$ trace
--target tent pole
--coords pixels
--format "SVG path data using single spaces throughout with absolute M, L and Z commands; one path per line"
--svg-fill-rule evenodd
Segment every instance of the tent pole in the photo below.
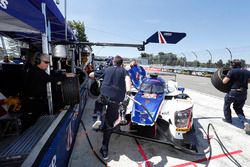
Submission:
M 0 36 L 3 49 L 5 55 L 7 55 L 7 51 L 5 43 L 3 36 Z
M 64 4 L 65 10 L 64 8 L 65 12 L 65 39 L 67 42 L 67 0 L 63 0 L 65 1 Z
M 44 14 L 45 24 L 45 33 L 42 34 L 42 52 L 49 55 L 48 40 L 48 29 L 46 13 L 46 5 L 47 4 L 43 3 L 41 5 L 43 16 Z M 52 95 L 51 86 L 51 82 L 48 82 L 47 85 L 47 96 L 48 100 L 49 112 L 51 114 L 53 114 L 53 108 Z M 48 68 L 46 71 L 50 76 L 50 64 Z

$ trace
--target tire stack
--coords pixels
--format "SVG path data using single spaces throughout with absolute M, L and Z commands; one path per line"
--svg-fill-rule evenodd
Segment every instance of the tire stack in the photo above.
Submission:
M 220 91 L 225 93 L 229 92 L 231 88 L 231 84 L 230 82 L 226 84 L 223 84 L 222 79 L 223 81 L 223 79 L 227 74 L 230 69 L 231 68 L 224 68 L 224 67 L 219 69 L 212 75 L 211 80 L 211 81 L 214 87 Z
M 79 81 L 78 77 L 68 77 L 70 78 L 66 78 L 62 83 L 62 91 L 63 103 L 66 105 L 72 105 L 76 104 L 80 102 L 80 90 Z

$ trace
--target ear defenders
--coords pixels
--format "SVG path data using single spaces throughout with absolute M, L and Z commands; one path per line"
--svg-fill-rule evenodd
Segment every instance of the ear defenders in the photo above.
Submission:
M 41 52 L 36 52 L 34 56 L 34 60 L 36 66 L 37 65 L 41 64 Z

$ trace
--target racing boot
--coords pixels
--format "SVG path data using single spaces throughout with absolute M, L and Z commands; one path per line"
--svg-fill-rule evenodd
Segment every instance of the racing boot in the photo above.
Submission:
M 250 124 L 246 122 L 244 124 L 244 129 L 247 134 L 249 134 L 250 132 Z
M 93 113 L 92 116 L 93 119 L 97 119 L 97 113 Z
M 92 126 L 93 129 L 96 130 L 100 129 L 100 125 L 102 124 L 101 117 L 101 113 L 99 112 L 96 113 L 97 117 L 96 120 Z
M 229 119 L 222 118 L 222 122 L 223 121 L 227 123 L 232 124 L 232 120 L 227 120 Z
M 104 161 L 107 161 L 109 158 L 108 154 L 108 150 L 103 149 L 101 148 L 99 152 L 100 152 Z
M 238 114 L 238 117 L 243 124 L 244 126 L 244 128 L 243 128 L 246 133 L 249 134 L 250 134 L 250 125 L 244 115 L 240 114 Z

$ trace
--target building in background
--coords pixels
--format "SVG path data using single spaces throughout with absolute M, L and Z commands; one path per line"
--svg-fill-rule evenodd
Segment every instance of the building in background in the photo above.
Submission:
M 4 55 L 7 55 L 13 58 L 19 58 L 21 54 L 21 48 L 28 48 L 28 44 L 27 44 L 23 42 L 14 40 L 0 35 L 0 60 L 2 60 Z

